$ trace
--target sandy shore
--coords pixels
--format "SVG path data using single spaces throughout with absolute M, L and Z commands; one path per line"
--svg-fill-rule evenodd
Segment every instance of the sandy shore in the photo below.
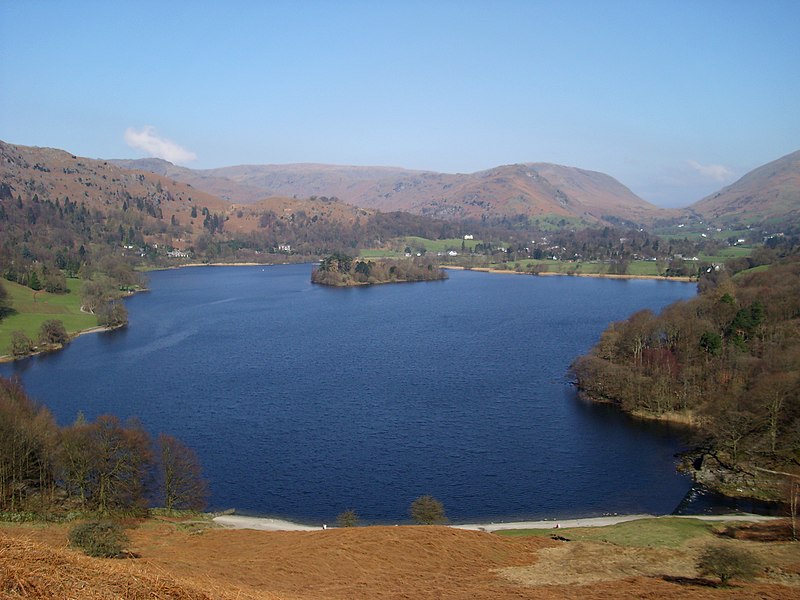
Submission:
M 280 519 L 242 516 L 236 515 L 223 515 L 212 518 L 213 522 L 223 527 L 233 529 L 248 529 L 268 531 L 309 531 L 322 530 L 323 526 L 307 526 Z
M 528 521 L 450 525 L 457 529 L 491 532 L 516 529 L 544 529 L 590 527 L 601 527 L 643 519 L 666 518 L 689 518 L 710 521 L 738 521 L 753 522 L 771 520 L 777 517 L 748 514 L 704 515 L 668 515 L 660 516 L 645 514 L 634 515 L 615 515 L 587 518 L 552 520 Z M 233 529 L 249 529 L 267 531 L 315 531 L 322 530 L 323 526 L 308 526 L 281 519 L 242 516 L 236 515 L 224 515 L 212 518 L 214 522 L 223 527 Z

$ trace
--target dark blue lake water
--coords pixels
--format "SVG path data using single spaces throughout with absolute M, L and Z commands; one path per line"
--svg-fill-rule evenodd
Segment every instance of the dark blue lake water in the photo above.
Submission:
M 670 513 L 690 489 L 690 481 L 673 470 L 681 440 L 670 427 L 631 420 L 612 408 L 580 402 L 566 376 L 570 362 L 593 345 L 606 325 L 646 306 L 654 310 L 694 295 L 696 286 L 677 282 L 506 275 L 453 271 L 448 281 L 342 289 L 311 286 L 309 265 L 193 268 L 149 274 L 151 291 L 127 299 L 131 326 L 121 331 L 82 336 L 61 352 L 0 367 L 2 375 L 20 374 L 29 393 L 47 405 L 61 424 L 69 424 L 80 410 L 90 419 L 105 413 L 139 417 L 149 431 L 173 434 L 198 451 L 211 484 L 212 508 L 328 523 L 342 510 L 353 507 L 366 522 L 406 521 L 411 500 L 427 492 L 442 500 L 452 521 L 502 520 L 645 512 Z

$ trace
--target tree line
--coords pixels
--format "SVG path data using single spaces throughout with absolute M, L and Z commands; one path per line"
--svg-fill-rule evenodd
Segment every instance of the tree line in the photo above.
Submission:
M 610 325 L 590 353 L 576 360 L 572 366 L 580 392 L 592 399 L 611 402 L 628 412 L 659 416 L 679 413 L 690 417 L 698 433 L 698 447 L 730 469 L 791 471 L 800 466 L 800 313 L 800 257 L 796 254 L 778 259 L 772 265 L 743 270 L 731 277 L 731 272 L 745 265 L 733 263 L 728 270 L 712 271 L 699 283 L 699 296 L 670 305 L 657 315 L 648 310 L 639 311 L 624 321 Z
M 203 509 L 207 495 L 207 489 L 196 453 L 173 437 L 162 433 L 154 442 L 136 419 L 123 423 L 116 416 L 104 415 L 91 422 L 80 415 L 71 426 L 59 427 L 48 410 L 29 398 L 18 381 L 0 377 L 0 512 L 31 512 L 39 516 L 91 511 L 106 513 L 140 513 L 153 503 L 171 509 Z

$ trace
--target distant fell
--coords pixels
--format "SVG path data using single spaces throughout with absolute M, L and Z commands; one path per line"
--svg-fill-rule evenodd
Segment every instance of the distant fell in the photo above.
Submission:
M 562 217 L 569 221 L 581 221 L 587 224 L 626 222 L 647 223 L 661 214 L 661 210 L 643 200 L 614 178 L 602 173 L 547 163 L 526 163 L 502 166 L 470 174 L 451 174 L 386 167 L 345 166 L 313 164 L 265 165 L 244 165 L 204 170 L 193 170 L 150 159 L 135 161 L 113 161 L 121 166 L 160 173 L 236 203 L 252 203 L 265 196 L 311 197 L 334 197 L 357 206 L 385 211 L 405 211 L 437 218 L 494 221 L 517 218 Z
M 688 208 L 708 221 L 718 225 L 776 223 L 796 224 L 800 223 L 800 151 L 797 151 L 750 171 L 732 184 L 690 206 Z
M 405 213 L 381 213 L 321 196 L 280 197 L 258 191 L 257 201 L 248 204 L 232 202 L 203 190 L 203 182 L 235 191 L 245 187 L 231 180 L 198 173 L 161 160 L 121 161 L 89 159 L 58 149 L 14 145 L 0 141 L 0 271 L 5 264 L 56 265 L 65 256 L 78 263 L 77 253 L 99 256 L 111 254 L 157 261 L 191 257 L 212 261 L 265 262 L 378 246 L 390 238 L 408 235 L 453 237 L 460 233 L 459 225 Z M 181 256 L 168 256 L 178 250 Z

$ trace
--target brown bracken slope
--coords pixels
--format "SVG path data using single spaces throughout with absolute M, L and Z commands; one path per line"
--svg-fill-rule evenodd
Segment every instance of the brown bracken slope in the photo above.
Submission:
M 463 219 L 497 219 L 522 215 L 526 217 L 556 216 L 580 219 L 593 224 L 608 217 L 645 222 L 671 214 L 644 201 L 615 179 L 602 173 L 547 163 L 529 163 L 502 166 L 470 174 L 451 174 L 386 167 L 373 167 L 308 164 L 273 165 L 247 165 L 195 171 L 153 159 L 114 161 L 127 168 L 146 170 L 165 175 L 239 203 L 249 203 L 269 195 L 305 197 L 315 196 L 336 197 L 345 202 L 366 208 L 387 211 L 400 210 L 440 218 Z
M 135 599 L 276 598 L 288 600 L 366 598 L 387 599 L 505 599 L 709 598 L 797 598 L 800 561 L 795 546 L 787 542 L 770 556 L 772 570 L 754 582 L 722 590 L 695 576 L 692 569 L 695 549 L 631 549 L 598 542 L 560 542 L 545 538 L 506 538 L 492 534 L 439 527 L 374 527 L 307 532 L 268 532 L 212 529 L 192 531 L 165 521 L 149 521 L 130 532 L 137 559 L 90 559 L 67 547 L 65 526 L 0 528 L 0 598 L 118 598 Z
M 734 183 L 692 205 L 688 208 L 709 221 L 719 223 L 738 222 L 743 223 L 769 221 L 787 224 L 797 224 L 800 220 L 800 150 L 752 170 Z
M 106 215 L 112 214 L 130 224 L 144 225 L 146 242 L 184 248 L 204 231 L 202 208 L 223 219 L 225 232 L 234 235 L 257 231 L 265 213 L 272 220 L 292 220 L 301 213 L 304 219 L 350 224 L 375 212 L 338 202 L 272 197 L 262 193 L 259 200 L 246 206 L 237 206 L 190 183 L 175 181 L 173 170 L 181 170 L 164 161 L 147 160 L 140 163 L 141 171 L 129 170 L 113 162 L 76 156 L 59 149 L 14 145 L 0 141 L 0 182 L 14 199 L 20 197 L 25 203 L 35 196 L 40 200 L 64 203 L 65 199 L 85 205 L 89 210 Z M 161 211 L 159 217 L 136 213 L 132 210 L 126 216 L 127 205 L 135 205 L 141 199 Z M 193 207 L 197 216 L 191 217 Z M 175 169 L 163 167 L 163 163 Z M 144 167 L 151 167 L 155 173 Z

